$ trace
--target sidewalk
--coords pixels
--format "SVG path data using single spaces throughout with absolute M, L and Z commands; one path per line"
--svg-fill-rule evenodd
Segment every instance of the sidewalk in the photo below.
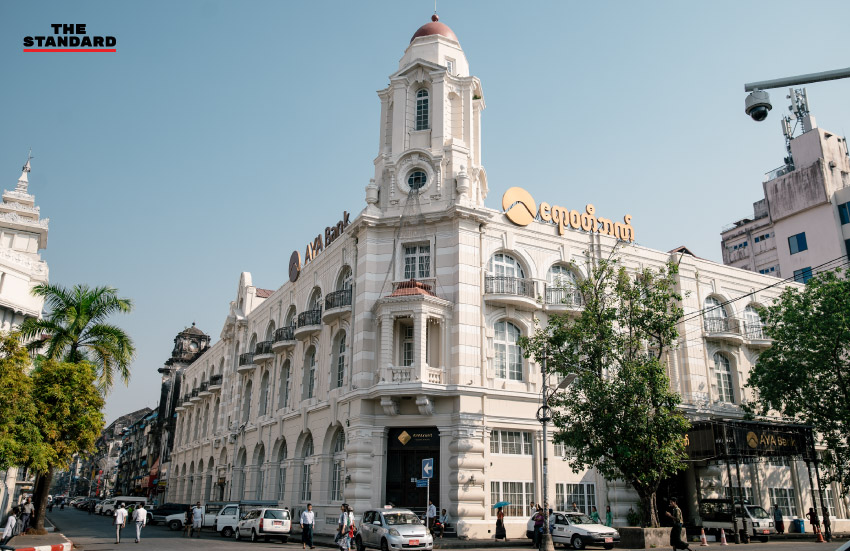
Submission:
M 21 551 L 72 551 L 72 544 L 65 536 L 58 532 L 54 532 L 43 535 L 21 535 L 13 537 L 6 545 L 11 548 Z
M 434 538 L 434 549 L 464 549 L 494 547 L 504 548 L 521 547 L 527 547 L 531 548 L 531 540 L 524 538 L 518 538 L 504 542 L 498 542 L 494 539 L 480 539 Z M 313 542 L 316 547 L 339 549 L 332 536 L 320 535 L 314 535 Z M 294 525 L 289 541 L 295 543 L 301 543 L 301 533 Z

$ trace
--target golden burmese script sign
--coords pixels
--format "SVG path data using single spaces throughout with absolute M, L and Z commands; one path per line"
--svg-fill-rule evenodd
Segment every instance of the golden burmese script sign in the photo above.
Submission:
M 565 230 L 569 228 L 590 233 L 594 232 L 615 237 L 623 241 L 633 242 L 635 233 L 631 223 L 631 215 L 625 215 L 622 223 L 605 218 L 595 216 L 595 207 L 591 204 L 586 205 L 584 213 L 541 201 L 539 208 L 529 192 L 519 187 L 512 187 L 505 192 L 502 199 L 502 207 L 507 218 L 516 225 L 526 226 L 535 220 L 556 225 L 560 235 L 564 235 Z

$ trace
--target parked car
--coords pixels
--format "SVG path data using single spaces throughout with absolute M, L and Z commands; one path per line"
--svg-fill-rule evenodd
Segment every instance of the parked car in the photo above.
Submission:
M 152 519 L 151 523 L 155 525 L 161 523 L 166 524 L 166 516 L 184 512 L 189 508 L 189 504 L 169 503 L 164 503 L 164 504 L 155 508 L 150 511 Z
M 358 551 L 363 551 L 366 547 L 379 548 L 383 551 L 407 549 L 433 549 L 433 537 L 417 515 L 409 509 L 393 508 L 368 510 L 363 514 L 355 540 Z
M 289 509 L 271 508 L 260 508 L 245 513 L 237 524 L 235 535 L 235 539 L 249 538 L 253 543 L 262 538 L 267 542 L 273 538 L 278 539 L 283 543 L 287 542 L 291 529 L 291 521 Z
M 116 496 L 116 497 L 105 499 L 100 505 L 99 503 L 100 509 L 99 512 L 96 506 L 95 512 L 104 515 L 113 515 L 116 508 L 123 502 L 128 508 L 132 504 L 137 505 L 141 503 L 147 506 L 147 498 L 136 496 Z
M 600 545 L 607 549 L 612 549 L 620 540 L 620 535 L 615 529 L 596 523 L 588 516 L 580 512 L 569 512 L 555 511 L 550 516 L 550 530 L 554 544 L 561 544 L 577 549 L 582 549 L 587 545 Z M 527 537 L 533 538 L 534 520 L 533 515 L 527 522 Z
M 180 530 L 183 528 L 187 511 L 190 506 L 186 506 L 185 508 L 179 511 L 168 515 L 164 517 L 160 517 L 157 522 L 161 522 L 172 530 Z M 202 506 L 204 513 L 202 524 L 202 528 L 210 527 L 214 527 L 216 522 L 216 512 L 207 512 L 207 508 Z
M 734 516 L 732 510 L 732 501 L 728 499 L 703 499 L 700 503 L 700 517 L 703 523 L 697 528 L 704 528 L 707 534 L 713 534 L 719 539 L 721 529 L 731 534 L 735 533 L 735 521 L 737 517 L 739 529 L 744 529 L 750 537 L 757 538 L 763 542 L 769 541 L 770 536 L 776 534 L 776 529 L 771 515 L 760 506 L 750 504 L 736 500 Z
M 277 501 L 243 501 L 239 502 L 224 503 L 220 502 L 215 504 L 221 508 L 215 518 L 214 525 L 216 530 L 224 537 L 228 538 L 234 535 L 236 529 L 239 522 L 244 514 L 249 511 L 262 508 L 277 508 Z

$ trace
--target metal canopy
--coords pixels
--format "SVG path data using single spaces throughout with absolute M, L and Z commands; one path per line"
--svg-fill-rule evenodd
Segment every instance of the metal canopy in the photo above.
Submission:
M 751 462 L 763 458 L 777 458 L 784 457 L 798 459 L 805 461 L 816 461 L 812 426 L 774 422 L 729 420 L 695 421 L 686 436 L 686 449 L 690 460 L 732 460 L 744 462 Z

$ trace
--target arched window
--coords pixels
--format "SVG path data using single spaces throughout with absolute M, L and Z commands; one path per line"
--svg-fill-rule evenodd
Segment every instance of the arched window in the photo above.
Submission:
M 250 417 L 251 400 L 252 390 L 252 381 L 248 380 L 245 385 L 242 398 L 242 422 L 247 423 Z
M 269 384 L 269 373 L 270 372 L 266 371 L 263 376 L 261 382 L 260 396 L 259 411 L 259 415 L 263 416 L 268 413 Z
M 716 376 L 718 395 L 718 399 L 723 402 L 730 403 L 735 403 L 734 398 L 732 372 L 731 374 L 730 363 L 726 356 L 719 352 L 714 355 L 715 374 Z
M 307 310 L 322 310 L 322 296 L 321 291 L 318 287 L 313 290 L 307 305 Z
M 572 306 L 580 306 L 582 303 L 582 297 L 577 288 L 577 280 L 575 274 L 567 265 L 561 264 L 556 264 L 551 266 L 547 273 L 546 300 L 546 304 L 564 304 Z
M 217 433 L 220 403 L 220 399 L 216 399 L 213 411 L 212 430 L 213 434 Z
M 331 380 L 334 388 L 340 388 L 343 386 L 345 371 L 346 341 L 346 334 L 344 331 L 340 331 L 335 340 L 334 353 L 334 357 L 332 365 L 333 369 Z
M 331 498 L 332 501 L 343 501 L 345 461 L 345 435 L 343 430 L 339 429 L 334 440 L 333 459 Z
M 287 407 L 289 402 L 290 376 L 290 361 L 286 360 L 281 368 L 281 372 L 278 409 L 282 409 Z
M 494 341 L 495 351 L 495 368 L 497 378 L 507 379 L 521 381 L 523 376 L 522 351 L 517 342 L 521 334 L 520 330 L 510 322 L 506 321 L 500 321 L 495 324 L 495 337 Z
M 237 340 L 233 352 L 233 373 L 237 373 L 238 365 L 240 350 L 240 342 Z
M 311 500 L 312 470 L 312 464 L 308 462 L 313 454 L 313 441 L 311 436 L 308 436 L 304 444 L 302 456 L 304 463 L 302 469 L 302 483 L 301 502 L 307 502 Z
M 204 412 L 202 428 L 202 432 L 201 436 L 206 437 L 208 433 L 209 429 L 209 403 L 205 403 Z
M 744 318 L 747 337 L 751 339 L 764 339 L 763 324 L 758 312 L 754 306 L 748 305 L 744 311 Z
M 556 264 L 551 266 L 547 274 L 547 282 L 553 286 L 570 287 L 576 287 L 577 282 L 575 274 L 568 266 L 561 264 Z
M 496 276 L 521 278 L 525 277 L 521 265 L 510 255 L 503 253 L 497 253 L 491 258 L 489 270 L 492 274 Z
M 284 327 L 291 327 L 295 325 L 296 317 L 296 310 L 294 306 L 292 306 L 288 309 L 284 324 Z
M 352 286 L 352 271 L 350 267 L 346 265 L 341 271 L 338 277 L 336 286 L 336 290 L 350 290 Z
M 267 328 L 265 336 L 265 340 L 268 341 L 273 341 L 274 337 L 275 330 L 276 328 L 274 320 L 271 320 L 268 325 Z
M 728 319 L 728 315 L 720 300 L 714 297 L 707 297 L 704 302 L 705 330 L 711 333 L 717 333 L 727 331 L 729 323 Z
M 316 348 L 311 346 L 308 350 L 305 356 L 303 375 L 303 386 L 302 399 L 308 399 L 313 398 L 315 392 L 316 358 Z
M 415 128 L 417 131 L 429 129 L 429 94 L 427 89 L 419 89 L 416 94 L 416 105 Z
M 263 465 L 265 461 L 264 447 L 261 443 L 259 449 L 256 453 L 255 463 L 256 469 L 255 493 L 256 499 L 261 500 L 263 499 L 264 475 Z

